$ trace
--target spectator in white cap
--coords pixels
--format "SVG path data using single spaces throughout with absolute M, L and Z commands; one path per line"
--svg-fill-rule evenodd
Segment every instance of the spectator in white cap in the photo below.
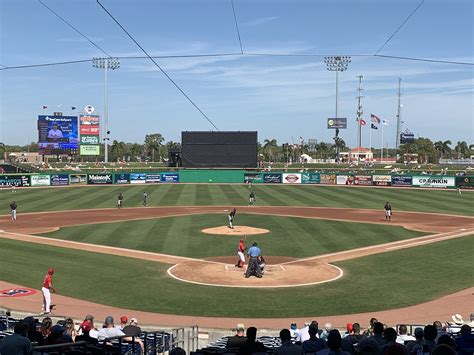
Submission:
M 232 336 L 227 339 L 226 348 L 238 348 L 246 342 L 245 332 L 245 328 L 244 324 L 240 323 L 239 322 L 236 326 L 236 335 Z

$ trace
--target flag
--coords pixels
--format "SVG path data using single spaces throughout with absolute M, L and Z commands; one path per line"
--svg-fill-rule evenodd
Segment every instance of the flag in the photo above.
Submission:
M 47 109 L 49 107 L 47 105 L 43 105 L 42 107 L 43 109 Z
M 389 125 L 390 124 L 389 120 L 385 119 L 382 119 L 382 125 Z
M 361 126 L 365 126 L 366 124 L 365 120 L 362 119 L 362 117 L 359 121 L 359 123 Z
M 372 123 L 371 125 L 371 129 L 376 129 L 374 130 L 378 129 L 378 127 Z
M 369 115 L 371 116 L 371 122 L 376 123 L 380 123 L 381 121 L 381 119 L 377 116 L 373 114 Z
M 71 110 L 75 110 L 76 108 L 77 107 L 73 106 L 72 105 Z

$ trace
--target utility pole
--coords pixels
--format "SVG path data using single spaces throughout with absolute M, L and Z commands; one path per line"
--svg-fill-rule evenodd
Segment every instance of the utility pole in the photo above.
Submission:
M 362 75 L 357 76 L 357 77 L 359 81 L 359 85 L 357 90 L 358 92 L 357 101 L 358 99 L 357 112 L 358 133 L 357 141 L 357 145 L 358 157 L 357 161 L 360 162 L 360 148 L 362 144 L 361 141 L 361 130 L 362 126 L 361 122 L 363 113 L 362 103 L 361 101 L 363 97 L 362 95 L 362 91 L 364 90 L 361 86 L 363 75 Z
M 396 139 L 396 154 L 398 155 L 399 144 L 401 129 L 402 129 L 401 124 L 402 123 L 401 118 L 401 110 L 402 106 L 401 101 L 401 79 L 399 76 L 398 95 L 398 99 L 397 118 Z

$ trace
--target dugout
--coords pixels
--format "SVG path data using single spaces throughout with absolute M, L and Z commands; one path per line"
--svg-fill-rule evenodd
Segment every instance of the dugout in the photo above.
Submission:
M 189 168 L 257 168 L 257 131 L 226 131 L 222 132 L 202 131 L 182 131 L 181 150 L 181 161 L 182 167 Z

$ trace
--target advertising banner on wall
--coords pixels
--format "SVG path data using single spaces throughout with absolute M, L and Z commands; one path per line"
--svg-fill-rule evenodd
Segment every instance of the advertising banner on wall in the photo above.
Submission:
M 354 176 L 350 175 L 337 175 L 336 179 L 336 183 L 339 185 L 353 185 L 354 183 Z
M 179 174 L 177 173 L 161 173 L 161 182 L 168 183 L 175 183 L 179 182 Z
M 373 185 L 378 186 L 391 186 L 391 175 L 373 175 L 372 177 Z
M 300 173 L 284 173 L 283 176 L 283 183 L 286 184 L 301 184 L 302 179 Z
M 161 179 L 160 173 L 147 173 L 145 182 L 148 183 L 160 183 Z
M 320 183 L 323 184 L 336 184 L 336 174 L 325 174 L 321 173 L 320 176 Z
M 87 182 L 87 175 L 85 174 L 70 174 L 69 177 L 69 183 L 72 184 L 86 184 Z
M 392 177 L 392 186 L 412 186 L 412 177 L 410 176 L 399 175 L 395 175 L 393 176 Z
M 372 176 L 360 175 L 356 175 L 354 178 L 354 185 L 358 185 L 371 186 L 372 184 Z
M 263 181 L 263 174 L 261 173 L 244 173 L 244 182 L 247 183 L 251 182 L 252 183 L 262 183 Z
M 123 174 L 114 174 L 114 183 L 117 184 L 129 184 L 130 182 L 130 174 L 126 173 L 121 173 Z
M 457 176 L 459 177 L 455 177 L 455 186 L 463 189 L 474 189 L 474 176 L 469 177 L 467 176 Z
M 301 179 L 303 184 L 319 184 L 320 182 L 320 174 L 318 173 L 303 173 L 301 174 L 302 178 Z
M 99 143 L 99 136 L 97 135 L 89 135 L 91 134 L 83 135 L 81 134 L 80 140 L 80 144 L 83 145 L 98 145 Z
M 144 173 L 131 173 L 130 176 L 130 183 L 133 184 L 145 184 L 146 182 L 146 174 Z
M 30 176 L 26 175 L 0 175 L 0 187 L 9 187 L 13 186 L 20 187 L 29 187 L 30 185 Z
M 413 186 L 426 187 L 437 188 L 441 188 L 454 187 L 455 185 L 455 177 L 439 176 L 413 176 Z
M 62 186 L 69 185 L 69 175 L 67 174 L 53 174 L 50 179 L 51 183 L 51 186 Z
M 32 175 L 30 176 L 31 180 L 31 186 L 50 186 L 50 175 Z
M 80 148 L 80 155 L 100 155 L 100 146 L 93 146 L 85 145 L 81 145 Z
M 88 174 L 87 177 L 87 184 L 112 184 L 113 182 L 113 176 L 110 172 L 109 174 Z
M 266 183 L 282 183 L 282 174 L 280 173 L 263 173 L 263 182 Z

